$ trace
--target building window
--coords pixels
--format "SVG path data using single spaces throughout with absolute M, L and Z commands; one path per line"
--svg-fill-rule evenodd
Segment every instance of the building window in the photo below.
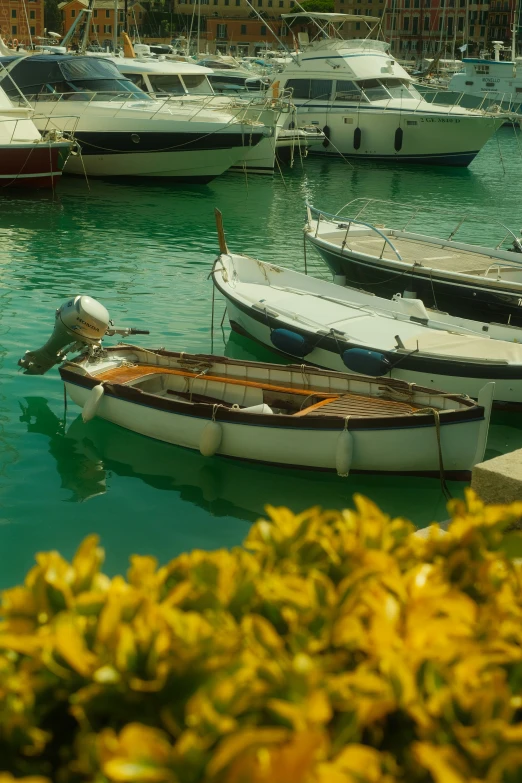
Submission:
M 122 22 L 124 21 L 124 13 L 123 11 L 119 11 L 119 21 Z
M 36 27 L 32 26 L 31 25 L 30 30 L 31 35 L 35 35 L 35 28 Z
M 112 25 L 105 25 L 104 28 L 104 33 L 109 34 L 113 33 L 112 32 Z
M 279 8 L 283 8 L 284 6 L 284 4 L 283 0 L 279 0 Z
M 420 6 L 420 0 L 414 0 L 414 8 L 418 9 Z
M 74 18 L 76 15 L 76 11 L 75 9 L 71 9 L 71 18 Z
M 412 32 L 413 34 L 418 33 L 418 17 L 413 17 L 412 22 Z
M 257 7 L 262 7 L 263 3 L 263 0 L 258 0 L 257 5 L 259 6 Z
M 216 5 L 218 5 L 218 0 L 213 0 L 213 4 Z
M 246 35 L 247 33 L 247 26 L 242 24 L 241 27 L 241 35 Z
M 16 35 L 17 33 L 17 26 L 15 25 L 13 25 L 11 29 L 12 35 Z
M 411 8 L 410 7 L 410 0 L 404 0 L 404 7 L 407 9 Z
M 98 10 L 96 8 L 93 13 L 94 18 L 97 18 L 98 14 Z
M 430 27 L 430 18 L 429 16 L 425 16 L 424 19 L 424 28 L 423 26 L 424 31 L 429 31 Z
M 34 10 L 30 10 L 30 19 L 35 19 L 36 17 L 36 12 Z
M 229 5 L 229 0 L 224 0 L 224 5 L 227 6 Z
M 361 28 L 361 24 L 360 22 L 356 22 L 355 24 L 355 28 L 356 30 L 360 30 Z
M 273 7 L 273 0 L 268 0 L 268 7 Z
M 240 6 L 241 0 L 235 0 L 235 4 L 236 6 Z
M 217 27 L 216 37 L 218 38 L 225 39 L 227 36 L 227 25 L 225 24 L 218 24 Z
M 403 30 L 405 31 L 409 31 L 409 23 L 410 21 L 409 17 L 404 17 L 403 22 Z
M 267 28 L 265 25 L 261 25 L 260 31 L 260 35 L 262 36 L 266 36 L 267 34 Z
M 106 18 L 110 18 L 110 10 L 106 10 L 105 14 Z
M 16 9 L 12 9 L 11 12 L 11 17 L 14 19 L 18 18 L 17 17 L 17 11 Z
M 459 32 L 463 32 L 464 28 L 464 17 L 459 17 L 458 20 L 458 30 Z

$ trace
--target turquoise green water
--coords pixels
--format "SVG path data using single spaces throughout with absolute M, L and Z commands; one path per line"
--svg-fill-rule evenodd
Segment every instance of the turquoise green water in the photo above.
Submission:
M 63 392 L 56 368 L 43 377 L 24 377 L 15 366 L 20 354 L 44 343 L 52 329 L 55 308 L 74 293 L 88 293 L 104 303 L 117 324 L 149 328 L 152 334 L 139 340 L 145 345 L 209 352 L 212 290 L 208 275 L 217 252 L 213 207 L 222 209 L 230 248 L 302 270 L 304 200 L 333 212 L 352 198 L 367 197 L 449 209 L 440 219 L 449 230 L 466 211 L 475 220 L 463 225 L 462 236 L 494 244 L 506 233 L 500 226 L 487 227 L 486 221 L 498 219 L 518 231 L 522 226 L 520 203 L 522 156 L 513 131 L 503 128 L 468 170 L 363 166 L 353 169 L 341 161 L 307 159 L 304 168 L 284 169 L 284 179 L 227 175 L 204 187 L 146 183 L 117 184 L 92 180 L 89 191 L 82 180 L 64 179 L 57 194 L 0 195 L 0 550 L 1 556 L 0 587 L 19 581 L 38 549 L 57 548 L 69 556 L 85 534 L 97 531 L 108 551 L 108 570 L 123 570 L 130 552 L 153 553 L 163 561 L 190 547 L 214 548 L 239 543 L 267 501 L 300 510 L 315 503 L 334 508 L 349 505 L 353 492 L 365 492 L 391 513 L 408 515 L 420 525 L 446 517 L 445 504 L 437 480 L 353 476 L 346 480 L 333 476 L 247 465 L 217 458 L 205 459 L 198 454 L 148 440 L 96 419 L 85 426 L 72 402 L 64 419 Z M 492 456 L 522 446 L 522 421 L 515 415 L 506 415 L 491 426 L 487 455 Z M 238 357 L 268 358 L 268 353 L 218 327 L 225 307 L 217 300 L 214 350 Z M 321 260 L 308 250 L 308 271 L 328 277 Z M 429 212 L 418 215 L 416 225 L 429 229 L 435 216 Z M 462 484 L 451 484 L 453 495 L 462 494 Z

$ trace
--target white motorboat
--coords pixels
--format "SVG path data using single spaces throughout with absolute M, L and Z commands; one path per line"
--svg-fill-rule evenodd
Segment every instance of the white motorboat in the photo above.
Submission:
M 262 174 L 274 173 L 276 154 L 306 154 L 310 144 L 324 141 L 324 133 L 313 127 L 287 129 L 287 125 L 295 122 L 295 109 L 283 93 L 274 96 L 272 91 L 255 96 L 246 91 L 241 95 L 216 95 L 211 82 L 212 70 L 193 63 L 165 60 L 156 60 L 129 56 L 125 57 L 114 57 L 112 60 L 120 72 L 140 88 L 154 97 L 170 97 L 169 105 L 192 105 L 196 102 L 206 107 L 226 112 L 241 122 L 245 121 L 264 124 L 268 135 L 254 147 L 244 147 L 242 158 L 231 167 L 232 171 Z M 130 42 L 126 49 L 130 55 L 133 51 Z
M 440 165 L 467 166 L 505 119 L 497 114 L 464 108 L 457 105 L 444 106 L 426 101 L 415 88 L 413 79 L 389 52 L 389 43 L 368 38 L 345 40 L 339 37 L 342 26 L 347 21 L 380 25 L 380 18 L 346 14 L 297 13 L 282 15 L 285 20 L 311 19 L 318 27 L 318 35 L 309 43 L 307 33 L 298 33 L 301 51 L 277 78 L 281 88 L 292 91 L 292 99 L 297 109 L 299 124 L 317 124 L 327 136 L 324 144 L 312 147 L 312 152 L 354 158 Z
M 15 106 L 0 86 L 0 189 L 11 187 L 21 187 L 38 188 L 55 187 L 61 177 L 64 166 L 75 143 L 49 127 L 43 134 L 39 132 L 32 119 L 33 111 L 30 106 Z
M 504 111 L 518 114 L 522 113 L 522 59 L 516 58 L 513 50 L 511 59 L 500 60 L 501 42 L 493 41 L 494 57 L 463 58 L 460 70 L 451 77 L 447 89 L 463 94 L 469 100 L 470 95 L 474 98 L 476 106 L 487 107 L 494 105 L 500 106 Z
M 262 123 L 247 119 L 240 119 L 223 109 L 208 107 L 203 103 L 174 105 L 170 100 L 154 100 L 122 75 L 108 58 L 73 55 L 35 55 L 11 61 L 10 75 L 20 90 L 35 109 L 34 121 L 37 127 L 47 126 L 50 117 L 56 128 L 65 131 L 73 131 L 82 151 L 82 155 L 71 155 L 64 171 L 73 174 L 95 176 L 128 176 L 167 177 L 184 181 L 207 182 L 222 173 L 243 158 L 245 149 L 254 147 L 264 139 L 267 131 Z M 4 78 L 2 85 L 8 94 L 17 95 L 17 89 Z
M 313 365 L 338 371 L 348 370 L 371 376 L 385 376 L 477 398 L 486 382 L 495 382 L 494 401 L 498 408 L 522 410 L 522 344 L 516 341 L 522 337 L 522 330 L 515 330 L 511 342 L 487 336 L 490 326 L 451 318 L 427 310 L 421 301 L 401 298 L 390 301 L 238 254 L 222 253 L 214 264 L 213 279 L 216 287 L 226 300 L 231 329 L 287 356 L 296 357 Z M 501 338 L 505 335 L 500 328 L 495 337 Z M 509 327 L 504 327 L 505 333 L 510 334 Z
M 130 332 L 109 327 L 109 315 L 104 307 L 90 297 L 76 296 L 57 309 L 54 333 L 43 348 L 25 354 L 19 363 L 29 374 L 40 374 L 64 359 L 68 351 L 81 350 L 80 355 L 60 366 L 60 374 L 70 397 L 83 409 L 83 418 L 87 421 L 96 416 L 148 437 L 199 451 L 206 457 L 219 455 L 247 461 L 336 472 L 343 477 L 354 471 L 467 478 L 473 465 L 483 458 L 490 418 L 491 385 L 485 385 L 478 406 L 468 398 L 446 394 L 392 380 L 374 379 L 300 366 L 287 366 L 245 361 L 210 355 L 193 355 L 121 344 L 107 349 L 100 344 L 105 334 Z
M 305 228 L 305 237 L 321 255 L 334 274 L 343 275 L 350 284 L 390 298 L 399 291 L 406 291 L 421 299 L 427 306 L 445 310 L 456 316 L 522 326 L 522 241 L 502 223 L 503 237 L 496 248 L 492 248 L 456 240 L 455 236 L 466 220 L 466 215 L 454 223 L 449 236 L 428 235 L 407 228 L 422 209 L 418 206 L 397 204 L 371 199 L 355 199 L 343 207 L 336 216 L 308 206 L 308 219 Z M 377 208 L 388 203 L 393 207 L 408 208 L 403 228 L 378 227 L 362 219 L 367 207 Z M 508 238 L 512 245 L 508 250 L 501 247 Z M 436 219 L 442 219 L 440 210 Z

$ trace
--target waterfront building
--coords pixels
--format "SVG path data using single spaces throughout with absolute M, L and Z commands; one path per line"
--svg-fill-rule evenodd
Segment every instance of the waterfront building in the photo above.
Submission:
M 125 0 L 118 0 L 118 21 L 115 20 L 115 0 L 96 0 L 91 19 L 89 34 L 89 40 L 104 46 L 105 42 L 113 42 L 115 34 L 115 25 L 118 25 L 117 35 L 125 28 L 124 20 L 125 6 Z M 88 7 L 88 0 L 66 0 L 58 5 L 62 14 L 62 34 L 66 34 L 76 20 L 80 10 Z M 128 1 L 127 23 L 126 28 L 132 36 L 137 33 L 145 17 L 146 11 L 145 7 L 138 2 Z
M 512 6 L 517 0 L 493 0 L 489 2 L 471 2 L 467 0 L 389 0 L 386 4 L 379 0 L 335 0 L 335 10 L 340 13 L 363 14 L 383 16 L 382 29 L 385 38 L 390 42 L 392 54 L 401 60 L 416 62 L 435 57 L 439 52 L 442 59 L 456 59 L 460 57 L 459 48 L 467 44 L 467 53 L 479 53 L 493 36 L 490 31 L 495 30 L 503 41 L 511 38 L 511 33 L 507 34 L 505 26 L 514 15 L 508 9 L 496 12 L 494 18 L 499 17 L 497 28 L 488 21 L 488 10 L 495 6 Z M 365 37 L 367 28 L 362 23 L 352 22 L 343 26 L 347 38 Z
M 4 41 L 11 45 L 15 41 L 24 45 L 29 45 L 34 37 L 43 36 L 44 28 L 44 0 L 0 0 L 0 34 Z

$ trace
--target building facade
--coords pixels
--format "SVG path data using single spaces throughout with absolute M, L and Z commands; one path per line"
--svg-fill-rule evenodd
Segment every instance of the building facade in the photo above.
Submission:
M 6 43 L 11 44 L 15 42 L 25 45 L 30 45 L 33 39 L 44 35 L 44 0 L 0 0 L 0 35 Z
M 125 4 L 124 0 L 118 0 L 118 17 L 116 21 L 115 0 L 97 0 L 90 21 L 88 41 L 99 44 L 103 47 L 108 43 L 113 43 L 115 35 L 119 36 L 122 30 L 126 28 L 130 35 L 137 34 L 145 16 L 146 10 L 140 3 L 129 0 L 128 4 L 127 25 L 124 24 L 124 14 Z M 77 19 L 80 10 L 88 7 L 88 0 L 67 0 L 59 4 L 62 16 L 62 32 L 65 36 Z
M 383 4 L 378 0 L 335 0 L 335 10 L 342 13 L 365 14 L 383 17 L 382 29 L 384 36 L 391 44 L 391 52 L 400 60 L 419 61 L 425 58 L 432 58 L 439 54 L 442 59 L 460 58 L 460 48 L 466 45 L 465 54 L 478 55 L 493 40 L 503 40 L 506 44 L 511 41 L 511 27 L 515 6 L 519 0 L 492 0 L 488 2 L 471 2 L 467 0 L 387 0 L 383 14 Z M 363 23 L 351 23 L 345 25 L 346 36 L 353 38 L 365 33 L 367 28 Z

